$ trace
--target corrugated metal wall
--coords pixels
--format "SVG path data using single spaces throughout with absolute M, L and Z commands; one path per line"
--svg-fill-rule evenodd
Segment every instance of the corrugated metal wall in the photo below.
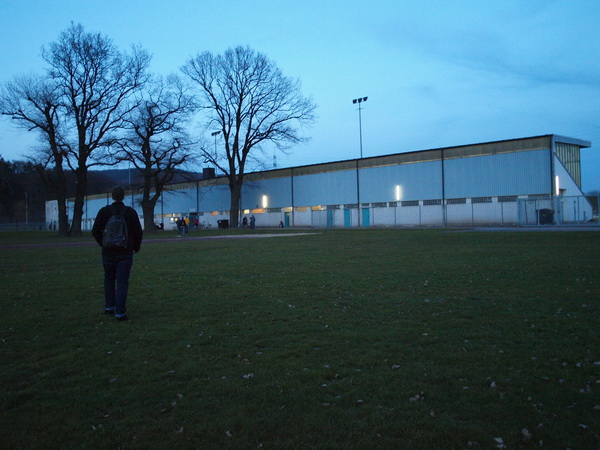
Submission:
M 524 152 L 510 153 L 445 160 L 445 198 L 456 198 L 534 194 L 545 194 L 549 193 L 551 173 L 550 153 L 548 149 Z
M 294 206 L 332 205 L 339 204 L 357 203 L 357 186 L 356 169 L 352 170 L 308 175 L 294 176 Z
M 442 199 L 442 164 L 440 160 L 411 164 L 407 164 L 361 169 L 360 174 L 361 202 L 367 202 L 371 203 L 378 202 L 403 201 L 434 199 Z
M 340 214 L 346 214 L 343 208 L 354 208 L 357 203 L 369 204 L 371 208 L 396 208 L 393 224 L 403 224 L 408 215 L 418 213 L 418 224 L 429 223 L 430 215 L 435 223 L 439 222 L 444 198 L 463 221 L 459 204 L 474 205 L 471 199 L 486 200 L 471 207 L 471 216 L 474 220 L 475 212 L 489 215 L 492 201 L 501 205 L 493 213 L 504 211 L 501 196 L 552 195 L 553 185 L 552 143 L 555 137 L 549 135 L 536 137 L 416 152 L 252 173 L 246 175 L 241 198 L 241 210 L 263 208 L 263 196 L 267 196 L 267 208 L 274 209 L 292 207 L 306 207 L 331 206 Z M 205 212 L 221 211 L 224 216 L 230 208 L 230 193 L 225 176 L 196 182 L 171 185 L 157 206 L 154 214 L 187 214 L 192 211 Z M 109 202 L 108 194 L 88 197 L 86 205 L 86 217 L 93 218 L 101 207 Z M 567 182 L 568 175 L 556 159 L 556 174 L 561 180 L 561 189 L 571 190 Z M 139 213 L 139 194 L 132 200 L 126 199 L 126 204 L 134 204 Z M 574 145 L 590 145 L 583 141 L 568 141 Z M 391 213 L 387 210 L 377 211 L 378 215 Z M 322 210 L 321 215 L 327 218 L 327 213 Z M 434 217 L 429 213 L 435 210 Z

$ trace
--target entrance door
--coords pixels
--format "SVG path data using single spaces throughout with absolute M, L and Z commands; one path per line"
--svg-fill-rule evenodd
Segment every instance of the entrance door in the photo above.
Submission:
M 345 209 L 344 212 L 344 226 L 346 227 L 350 227 L 352 226 L 351 221 L 351 210 L 349 209 Z
M 365 227 L 369 227 L 370 225 L 370 208 L 362 208 L 362 226 Z
M 334 226 L 334 210 L 327 210 L 327 228 L 333 228 Z

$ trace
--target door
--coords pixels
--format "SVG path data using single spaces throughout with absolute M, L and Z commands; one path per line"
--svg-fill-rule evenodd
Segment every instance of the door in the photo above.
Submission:
M 327 210 L 327 228 L 333 228 L 334 226 L 334 210 Z
M 362 208 L 362 226 L 365 227 L 369 227 L 370 225 L 370 208 Z
M 352 226 L 351 221 L 351 210 L 349 209 L 345 209 L 344 212 L 344 226 L 346 227 L 350 227 Z

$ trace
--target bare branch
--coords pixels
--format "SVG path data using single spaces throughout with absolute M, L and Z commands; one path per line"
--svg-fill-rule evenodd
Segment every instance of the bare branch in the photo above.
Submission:
M 311 124 L 315 119 L 314 112 L 316 107 L 312 100 L 302 96 L 299 81 L 288 78 L 265 56 L 246 47 L 237 47 L 215 56 L 208 52 L 204 52 L 189 60 L 181 69 L 197 90 L 202 111 L 206 114 L 206 129 L 217 128 L 222 134 L 222 150 L 218 155 L 204 149 L 202 152 L 205 158 L 223 171 L 228 176 L 231 195 L 232 224 L 237 224 L 238 199 L 248 162 L 254 159 L 260 160 L 264 144 L 273 144 L 277 149 L 285 151 L 289 146 L 306 140 L 299 134 L 299 127 Z

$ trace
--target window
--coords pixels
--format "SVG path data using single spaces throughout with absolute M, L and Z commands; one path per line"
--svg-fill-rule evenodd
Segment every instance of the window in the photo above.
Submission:
M 570 175 L 576 183 L 579 188 L 581 188 L 581 176 L 580 153 L 580 147 L 576 145 L 556 142 L 555 147 L 555 154 Z
M 452 199 L 448 199 L 446 200 L 446 204 L 464 204 L 466 203 L 466 199 L 464 198 L 456 198 Z
M 492 203 L 492 198 L 490 197 L 477 197 L 471 199 L 471 203 Z
M 402 201 L 401 204 L 402 207 L 408 207 L 419 206 L 419 201 Z
M 436 200 L 424 200 L 423 203 L 424 206 L 434 206 L 441 205 L 442 203 L 442 201 L 438 199 Z
M 498 202 L 503 203 L 512 202 L 516 202 L 517 200 L 517 196 L 499 196 L 498 198 Z

